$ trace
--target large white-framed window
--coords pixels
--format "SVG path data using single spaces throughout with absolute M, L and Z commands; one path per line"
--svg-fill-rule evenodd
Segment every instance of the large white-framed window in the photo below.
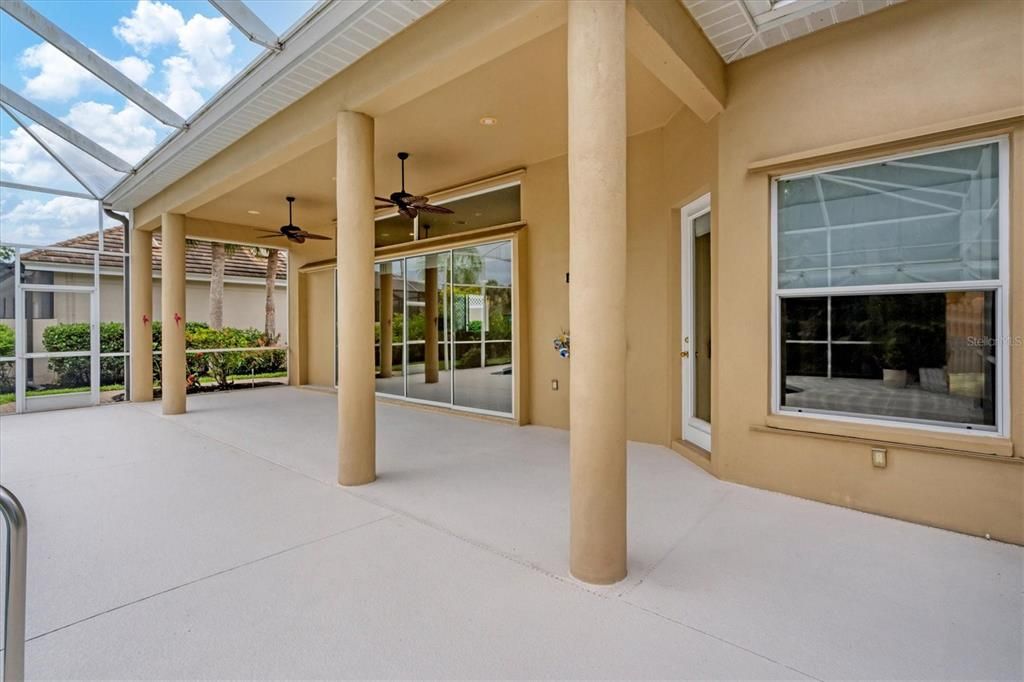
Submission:
M 1005 135 L 772 178 L 771 187 L 772 267 L 772 412 L 849 421 L 996 435 L 1008 434 L 1010 412 L 1009 263 L 1009 148 Z

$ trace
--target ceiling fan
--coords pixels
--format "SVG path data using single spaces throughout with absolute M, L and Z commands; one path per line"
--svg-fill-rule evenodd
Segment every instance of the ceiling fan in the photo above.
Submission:
M 401 191 L 392 193 L 389 198 L 375 197 L 375 199 L 387 203 L 374 207 L 378 209 L 387 208 L 391 206 L 396 206 L 401 214 L 410 219 L 415 219 L 419 212 L 443 214 L 453 214 L 452 210 L 445 207 L 428 204 L 428 197 L 413 195 L 405 191 L 405 171 L 404 167 L 405 161 L 410 155 L 406 152 L 399 152 L 397 156 L 401 163 L 401 169 L 402 187 Z
M 289 196 L 286 197 L 289 207 L 289 223 L 280 227 L 278 231 L 260 230 L 269 234 L 257 238 L 262 239 L 266 239 L 284 237 L 291 241 L 299 244 L 304 243 L 307 239 L 322 240 L 330 240 L 330 237 L 308 232 L 300 227 L 293 224 L 292 215 L 292 205 L 296 197 Z

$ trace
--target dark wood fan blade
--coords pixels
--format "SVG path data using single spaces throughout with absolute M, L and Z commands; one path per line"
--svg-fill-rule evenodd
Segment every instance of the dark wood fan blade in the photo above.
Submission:
M 415 219 L 417 215 L 417 208 L 410 206 L 399 206 L 399 212 L 403 215 L 410 219 Z
M 330 240 L 331 237 L 321 235 L 313 233 L 303 231 L 295 234 L 295 236 L 300 237 L 305 239 L 324 240 Z
M 417 209 L 423 212 L 438 214 L 453 214 L 454 211 L 446 207 L 427 204 L 417 205 Z
M 405 198 L 405 203 L 418 207 L 427 204 L 429 200 L 426 196 L 410 196 Z
M 391 199 L 377 196 L 374 197 L 375 200 L 384 202 L 391 205 L 395 205 L 395 203 Z
M 377 210 L 388 209 L 392 208 L 396 205 L 394 204 L 388 204 L 384 205 L 375 205 L 374 209 Z
M 286 236 L 286 235 L 279 233 L 277 234 L 271 234 L 255 237 L 258 239 L 268 239 L 282 237 Z
M 276 230 L 269 230 L 260 228 L 256 228 L 258 232 L 262 232 L 268 234 L 281 235 L 280 231 Z

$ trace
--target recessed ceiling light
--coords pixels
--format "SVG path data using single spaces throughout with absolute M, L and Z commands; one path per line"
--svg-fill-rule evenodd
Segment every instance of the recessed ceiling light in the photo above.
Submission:
M 415 236 L 415 233 L 413 232 L 408 232 L 409 236 Z
M 493 126 L 498 123 L 498 119 L 494 117 L 488 116 L 480 118 L 479 123 L 485 126 Z
M 385 237 L 389 237 L 390 235 L 390 233 L 386 232 L 384 232 L 380 234 L 382 235 L 380 236 Z
M 259 215 L 260 213 L 260 211 L 256 210 L 248 210 L 247 213 L 251 215 Z

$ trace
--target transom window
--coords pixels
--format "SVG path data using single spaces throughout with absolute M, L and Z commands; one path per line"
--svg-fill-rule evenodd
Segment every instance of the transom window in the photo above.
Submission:
M 1008 414 L 1007 287 L 1008 188 L 1006 139 L 996 139 L 774 179 L 773 183 L 775 372 L 774 399 L 775 411 L 825 413 L 844 418 L 870 418 L 1004 433 Z

